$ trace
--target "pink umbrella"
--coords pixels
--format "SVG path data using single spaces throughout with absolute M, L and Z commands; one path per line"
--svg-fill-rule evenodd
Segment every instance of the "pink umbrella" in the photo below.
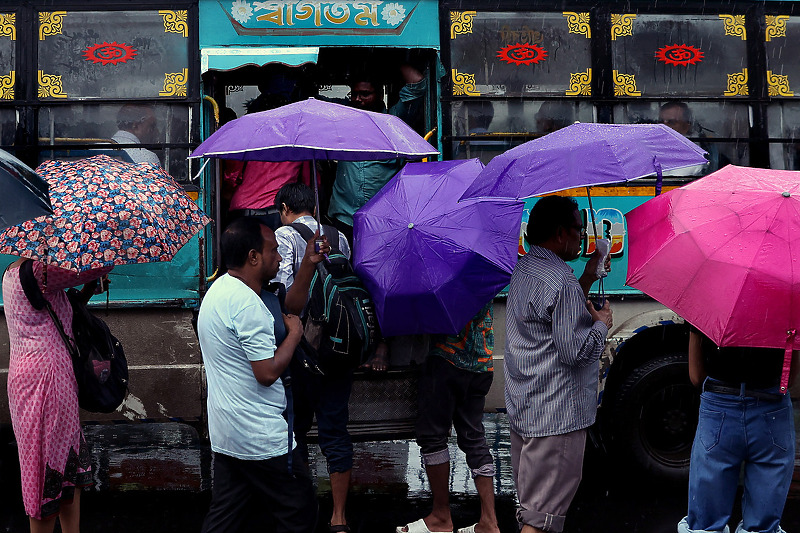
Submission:
M 800 172 L 740 167 L 730 165 L 710 175 L 650 200 L 626 214 L 629 243 L 627 284 L 642 291 L 676 312 L 720 346 L 735 346 L 781 348 L 786 351 L 781 387 L 786 391 L 792 349 L 800 349 L 800 339 L 796 336 L 800 323 Z

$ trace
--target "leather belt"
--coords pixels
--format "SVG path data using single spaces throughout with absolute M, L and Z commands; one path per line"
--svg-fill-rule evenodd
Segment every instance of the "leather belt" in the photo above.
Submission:
M 707 381 L 704 386 L 704 391 L 727 395 L 740 396 L 742 392 L 741 387 L 734 384 L 726 384 Z M 756 399 L 775 402 L 783 400 L 783 395 L 778 393 L 773 393 L 756 390 L 744 389 L 744 396 Z

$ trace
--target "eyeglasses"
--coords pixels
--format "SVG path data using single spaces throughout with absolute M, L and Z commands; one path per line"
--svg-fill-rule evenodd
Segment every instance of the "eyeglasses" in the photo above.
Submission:
M 586 228 L 582 225 L 572 225 L 571 227 L 578 230 L 582 238 L 586 237 L 587 233 L 587 232 Z

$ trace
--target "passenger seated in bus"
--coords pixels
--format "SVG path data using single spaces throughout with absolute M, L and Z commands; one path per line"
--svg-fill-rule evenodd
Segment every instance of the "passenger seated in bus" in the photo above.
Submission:
M 338 163 L 328 214 L 329 221 L 346 236 L 352 248 L 353 244 L 353 214 L 377 193 L 404 165 L 404 160 L 397 159 L 386 161 L 342 161 Z M 368 111 L 389 113 L 402 119 L 408 123 L 413 123 L 416 115 L 423 110 L 424 98 L 427 91 L 427 80 L 419 70 L 407 64 L 400 67 L 406 85 L 400 90 L 399 101 L 387 109 L 384 100 L 383 84 L 367 74 L 361 74 L 351 78 L 349 105 Z
M 660 106 L 658 122 L 666 125 L 686 137 L 694 136 L 701 137 L 706 137 L 705 132 L 707 130 L 694 121 L 693 113 L 686 102 L 670 101 Z M 714 144 L 700 141 L 697 145 L 708 152 L 709 165 L 697 165 L 665 172 L 664 176 L 700 176 L 714 171 L 720 168 L 718 148 Z
M 117 126 L 119 130 L 112 136 L 112 140 L 119 144 L 152 144 L 158 141 L 158 132 L 157 122 L 154 111 L 151 106 L 135 104 L 127 104 L 120 109 L 117 116 Z M 134 163 L 150 163 L 161 167 L 158 157 L 154 152 L 144 148 L 123 148 Z
M 312 172 L 310 161 L 282 161 L 278 162 L 225 160 L 222 191 L 230 197 L 230 204 L 227 218 L 230 222 L 242 216 L 256 217 L 273 230 L 277 230 L 281 225 L 280 214 L 274 204 L 277 192 L 284 185 L 288 183 L 302 182 L 310 185 Z M 263 94 L 248 103 L 247 114 L 254 113 L 276 108 L 289 103 L 282 94 Z
M 573 123 L 575 117 L 573 104 L 567 102 L 549 101 L 545 101 L 541 105 L 536 114 L 537 133 L 547 134 L 556 131 Z

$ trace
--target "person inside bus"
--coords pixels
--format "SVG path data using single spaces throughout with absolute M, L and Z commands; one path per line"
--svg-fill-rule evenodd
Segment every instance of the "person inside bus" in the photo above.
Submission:
M 396 159 L 387 161 L 338 161 L 328 212 L 329 222 L 345 235 L 353 249 L 353 214 L 376 194 L 404 165 L 404 159 Z M 427 79 L 419 70 L 407 63 L 400 68 L 406 85 L 400 91 L 398 102 L 387 109 L 384 100 L 383 84 L 368 74 L 361 74 L 351 78 L 350 84 L 349 105 L 368 111 L 389 113 L 402 119 L 408 123 L 413 123 L 423 109 L 425 95 L 427 91 Z
M 418 380 L 418 416 L 416 426 L 416 436 L 432 494 L 433 508 L 429 515 L 415 522 L 396 528 L 396 533 L 437 532 L 452 532 L 454 528 L 449 504 L 450 456 L 448 445 L 451 427 L 455 428 L 459 448 L 463 451 L 478 493 L 481 511 L 479 521 L 471 526 L 457 529 L 458 533 L 500 533 L 496 517 L 493 485 L 495 473 L 495 464 L 485 437 L 485 429 L 482 420 L 486 397 L 493 381 L 493 352 L 494 348 L 493 305 L 491 300 L 455 335 L 436 335 L 431 338 L 431 347 Z
M 735 533 L 767 532 L 783 533 L 780 521 L 793 476 L 795 453 L 795 427 L 790 394 L 781 394 L 779 389 L 785 350 L 763 348 L 719 347 L 692 325 L 689 338 L 689 376 L 693 385 L 701 389 L 698 425 L 691 453 L 688 496 L 688 514 L 678 523 L 678 533 L 728 533 L 731 515 L 743 465 L 742 519 Z M 789 385 L 794 381 L 798 368 L 798 350 L 792 354 Z
M 702 138 L 707 130 L 695 122 L 692 111 L 685 102 L 675 101 L 668 101 L 660 107 L 658 122 L 664 124 L 686 137 L 696 135 Z M 696 144 L 708 152 L 709 165 L 696 165 L 680 169 L 664 172 L 664 176 L 698 176 L 712 172 L 720 168 L 718 150 L 715 144 L 702 141 Z
M 275 206 L 275 198 L 278 191 L 285 184 L 298 182 L 311 183 L 312 170 L 310 161 L 247 161 L 225 160 L 224 165 L 223 184 L 222 188 L 223 196 L 228 196 L 230 201 L 227 219 L 232 221 L 241 216 L 249 216 L 258 218 L 275 232 L 281 225 L 280 213 Z M 274 109 L 290 103 L 285 94 L 281 92 L 261 94 L 247 105 L 247 114 Z
M 555 101 L 544 101 L 541 105 L 536 114 L 536 125 L 538 133 L 546 134 L 551 133 L 567 126 L 574 122 L 574 106 L 572 103 Z
M 118 144 L 152 144 L 157 142 L 159 132 L 156 118 L 153 108 L 147 105 L 133 104 L 126 104 L 119 110 L 117 117 L 117 126 L 119 130 L 112 136 L 112 140 Z M 123 148 L 124 152 L 128 155 L 133 163 L 150 163 L 160 167 L 161 163 L 157 155 L 150 150 L 143 148 Z

